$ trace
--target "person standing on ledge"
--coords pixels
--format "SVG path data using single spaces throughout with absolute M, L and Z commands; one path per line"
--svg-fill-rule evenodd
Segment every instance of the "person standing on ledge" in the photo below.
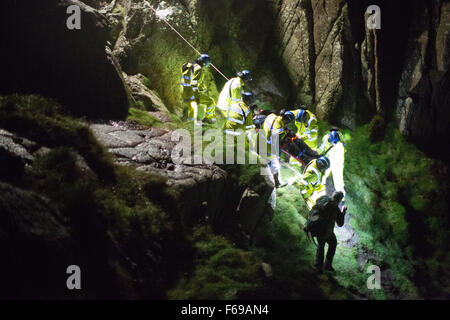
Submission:
M 182 67 L 181 85 L 183 90 L 182 95 L 184 104 L 185 104 L 188 111 L 188 119 L 194 121 L 197 125 L 203 120 L 209 123 L 213 123 L 216 121 L 215 116 L 215 100 L 208 95 L 207 87 L 204 80 L 204 68 L 208 68 L 211 63 L 211 60 L 209 54 L 202 54 L 193 62 L 187 62 Z
M 249 81 L 253 81 L 249 70 L 244 70 L 237 73 L 236 77 L 231 79 L 226 82 L 219 96 L 218 103 L 218 108 L 221 112 L 225 118 L 229 117 L 228 116 L 228 110 L 231 105 L 240 102 L 242 99 L 242 92 L 245 92 L 243 88 Z

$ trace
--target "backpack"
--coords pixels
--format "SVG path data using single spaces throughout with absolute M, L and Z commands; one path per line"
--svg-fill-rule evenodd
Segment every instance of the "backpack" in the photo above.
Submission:
M 315 204 L 310 211 L 304 230 L 313 240 L 315 238 L 313 237 L 322 238 L 325 236 L 330 218 L 330 210 L 333 205 L 331 198 L 327 196 L 323 196 L 318 199 Z

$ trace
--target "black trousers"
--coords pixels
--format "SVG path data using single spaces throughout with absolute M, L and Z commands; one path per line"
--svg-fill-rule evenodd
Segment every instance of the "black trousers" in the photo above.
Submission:
M 332 262 L 335 254 L 337 244 L 337 240 L 335 235 L 333 232 L 328 238 L 324 239 L 318 239 L 318 244 L 316 252 L 316 258 L 315 265 L 316 267 L 321 269 L 323 265 L 324 255 L 324 247 L 327 242 L 328 244 L 328 250 L 327 252 L 325 265 L 330 267 L 332 266 Z

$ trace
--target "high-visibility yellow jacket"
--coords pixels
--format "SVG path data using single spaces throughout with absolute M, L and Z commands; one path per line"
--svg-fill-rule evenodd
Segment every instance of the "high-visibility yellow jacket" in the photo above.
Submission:
M 282 120 L 282 117 L 272 113 L 273 114 L 268 115 L 264 122 L 262 128 L 262 132 L 264 135 L 268 144 L 272 144 L 272 139 L 275 135 L 279 135 L 280 139 L 280 143 L 281 141 L 281 137 L 284 137 L 285 133 L 284 126 L 284 124 Z
M 189 62 L 184 64 L 182 68 L 181 85 L 183 88 L 183 99 L 191 101 L 195 99 L 198 104 L 200 97 L 199 92 L 204 92 L 208 89 L 204 81 L 204 74 L 202 66 L 196 63 Z
M 313 149 L 317 149 L 318 140 L 318 125 L 316 116 L 308 110 L 306 110 L 306 114 L 307 114 L 305 123 L 297 121 L 295 123 L 298 130 L 297 134 L 309 147 Z M 292 111 L 297 119 L 297 115 L 301 109 L 298 109 L 293 111 Z
M 224 132 L 228 134 L 235 135 L 239 135 L 249 130 L 254 128 L 252 114 L 249 108 L 245 103 L 241 101 L 241 102 L 231 104 L 228 110 L 227 115 L 227 119 L 224 125 Z M 243 131 L 236 131 L 240 129 Z
M 308 164 L 302 176 L 302 178 L 299 182 L 299 186 L 303 197 L 309 209 L 313 207 L 317 199 L 322 196 L 326 194 L 326 186 L 323 180 L 323 176 L 322 172 L 318 169 L 317 164 L 317 159 L 314 159 Z
M 286 134 L 283 121 L 282 122 L 282 117 L 272 113 L 272 114 L 268 115 L 263 123 L 262 130 L 259 131 L 259 139 L 265 140 L 267 147 L 266 151 L 269 159 L 273 159 L 275 156 L 279 156 L 280 148 L 282 142 Z M 278 146 L 275 143 L 276 139 L 278 139 Z M 262 151 L 260 150 L 260 156 Z M 278 147 L 278 150 L 276 148 Z M 274 150 L 271 149 L 274 148 Z
M 325 174 L 325 178 L 332 174 L 334 186 L 335 189 L 344 193 L 344 197 L 345 195 L 344 176 L 343 172 L 344 168 L 345 154 L 345 149 L 344 144 L 342 141 L 342 135 L 340 135 L 340 141 L 335 144 L 328 142 L 329 134 L 328 134 L 323 137 L 321 146 L 319 147 L 318 152 L 328 157 L 330 161 L 330 167 Z
M 243 89 L 244 85 L 244 81 L 239 77 L 235 77 L 227 81 L 224 86 L 219 96 L 217 107 L 221 110 L 226 114 L 228 108 L 234 103 L 241 101 L 242 97 L 241 93 Z

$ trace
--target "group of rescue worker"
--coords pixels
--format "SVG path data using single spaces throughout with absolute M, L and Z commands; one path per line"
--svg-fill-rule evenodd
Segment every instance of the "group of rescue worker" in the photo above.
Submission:
M 342 206 L 345 199 L 345 194 L 343 178 L 344 146 L 340 132 L 337 128 L 333 128 L 325 135 L 319 144 L 318 139 L 318 119 L 305 105 L 289 110 L 283 109 L 278 113 L 261 110 L 253 103 L 253 94 L 247 89 L 248 83 L 253 80 L 250 71 L 244 70 L 237 73 L 235 77 L 227 81 L 220 93 L 217 105 L 217 112 L 214 99 L 209 96 L 205 82 L 205 69 L 212 63 L 209 55 L 203 54 L 194 61 L 186 63 L 182 66 L 181 84 L 183 91 L 182 96 L 188 112 L 188 119 L 194 121 L 195 124 L 216 122 L 216 113 L 220 113 L 225 120 L 223 128 L 224 134 L 235 136 L 245 134 L 250 145 L 254 148 L 258 139 L 263 139 L 267 150 L 260 160 L 265 160 L 267 173 L 276 188 L 286 186 L 286 182 L 282 182 L 280 178 L 280 167 L 284 164 L 280 156 L 285 153 L 289 158 L 289 166 L 301 166 L 301 177 L 296 183 L 309 210 L 313 209 L 318 199 L 326 196 L 326 181 L 328 176 L 332 174 L 335 190 L 342 195 L 338 205 Z M 323 256 L 323 245 L 328 239 L 318 239 L 322 246 L 322 254 L 318 251 L 317 256 Z M 334 255 L 334 250 L 330 241 L 328 251 Z M 321 268 L 321 263 L 316 261 L 316 266 Z M 331 258 L 328 268 L 331 268 Z

